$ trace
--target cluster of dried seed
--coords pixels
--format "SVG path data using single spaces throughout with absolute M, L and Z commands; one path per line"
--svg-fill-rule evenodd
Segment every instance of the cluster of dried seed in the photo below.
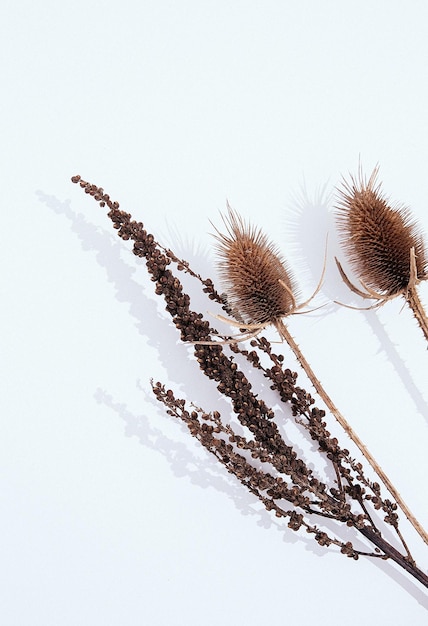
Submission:
M 285 500 L 309 514 L 318 514 L 318 506 L 307 497 L 303 497 L 296 485 L 289 486 L 281 476 L 275 476 L 268 472 L 254 467 L 238 450 L 249 450 L 252 458 L 275 465 L 274 455 L 268 452 L 254 440 L 247 441 L 245 437 L 236 435 L 230 426 L 224 426 L 218 413 L 206 413 L 201 410 L 186 411 L 185 400 L 175 398 L 172 390 L 166 390 L 164 385 L 158 382 L 152 385 L 154 393 L 158 400 L 164 403 L 169 414 L 182 420 L 188 427 L 190 432 L 232 474 L 252 493 L 262 502 L 268 511 L 273 511 L 278 518 L 289 518 L 288 527 L 296 532 L 303 526 L 307 533 L 312 533 L 316 541 L 323 546 L 337 545 L 342 553 L 357 560 L 362 555 L 378 556 L 380 555 L 355 550 L 351 542 L 344 542 L 327 534 L 316 526 L 308 523 L 302 514 L 293 509 L 287 510 L 278 503 Z M 337 519 L 337 514 L 330 513 L 322 516 Z M 360 514 L 359 525 L 364 526 L 364 516 Z M 356 526 L 357 520 L 349 520 L 351 526 Z

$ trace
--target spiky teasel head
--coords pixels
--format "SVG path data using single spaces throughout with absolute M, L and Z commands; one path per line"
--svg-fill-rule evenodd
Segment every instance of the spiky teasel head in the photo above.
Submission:
M 220 279 L 228 297 L 228 304 L 234 314 L 247 324 L 262 324 L 273 323 L 290 314 L 296 308 L 295 285 L 280 253 L 263 232 L 246 222 L 228 204 L 228 214 L 222 218 L 228 231 L 224 234 L 216 229 L 217 249 L 219 260 L 218 264 Z
M 378 167 L 376 167 L 367 182 L 360 169 L 358 178 L 351 177 L 350 181 L 344 181 L 339 192 L 337 223 L 343 246 L 354 270 L 361 282 L 372 294 L 376 291 L 383 300 L 406 292 L 411 284 L 428 278 L 428 260 L 421 234 L 408 209 L 400 205 L 392 206 L 381 190 L 381 184 L 377 182 Z M 412 271 L 412 258 L 416 265 Z

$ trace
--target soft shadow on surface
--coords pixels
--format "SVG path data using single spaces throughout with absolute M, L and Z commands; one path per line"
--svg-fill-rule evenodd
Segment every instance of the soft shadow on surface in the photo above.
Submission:
M 95 394 L 96 401 L 115 412 L 125 424 L 127 434 L 136 436 L 142 445 L 162 455 L 167 461 L 176 477 L 188 480 L 194 485 L 205 489 L 211 487 L 227 496 L 241 513 L 246 516 L 251 515 L 256 518 L 257 525 L 262 528 L 267 529 L 274 527 L 283 534 L 284 541 L 288 543 L 304 543 L 307 549 L 321 556 L 327 553 L 321 547 L 310 539 L 292 532 L 288 529 L 285 522 L 277 522 L 244 487 L 220 465 L 216 459 L 201 448 L 203 452 L 199 458 L 189 447 L 182 443 L 167 437 L 161 429 L 153 426 L 150 419 L 144 415 L 137 415 L 128 409 L 125 403 L 115 401 L 113 397 L 104 390 L 98 389 Z M 167 419 L 177 423 L 177 419 L 162 412 L 156 400 L 152 400 L 154 413 L 160 413 L 160 423 Z M 179 420 L 180 429 L 190 437 L 187 427 Z
M 156 348 L 159 359 L 168 374 L 168 386 L 173 381 L 182 388 L 186 397 L 193 397 L 195 390 L 195 377 L 197 377 L 198 395 L 221 412 L 223 407 L 225 414 L 230 411 L 230 405 L 221 398 L 219 406 L 219 394 L 214 383 L 202 375 L 195 361 L 190 360 L 181 343 L 177 344 L 178 333 L 168 319 L 160 315 L 154 301 L 145 295 L 142 285 L 132 278 L 136 270 L 124 261 L 121 254 L 124 249 L 129 250 L 128 244 L 88 221 L 84 216 L 73 211 L 69 201 L 62 202 L 55 198 L 38 192 L 39 199 L 58 214 L 67 218 L 70 222 L 85 251 L 95 251 L 98 264 L 105 269 L 108 280 L 114 284 L 119 302 L 128 302 L 139 333 L 148 339 L 150 345 Z M 320 556 L 325 556 L 328 552 L 310 538 L 290 531 L 284 523 L 277 522 L 234 478 L 228 476 L 223 467 L 209 455 L 201 461 L 184 445 L 165 436 L 161 429 L 153 427 L 150 419 L 143 415 L 135 415 L 129 411 L 125 403 L 115 401 L 107 390 L 97 389 L 95 399 L 115 412 L 125 424 L 125 433 L 129 436 L 136 436 L 142 445 L 163 454 L 177 478 L 187 477 L 194 484 L 204 488 L 211 486 L 224 493 L 233 501 L 242 514 L 256 516 L 258 526 L 266 529 L 274 527 L 283 534 L 284 540 L 290 543 L 304 543 L 306 548 Z M 177 420 L 167 415 L 153 396 L 149 395 L 145 397 L 153 406 L 153 413 L 164 419 Z M 176 256 L 190 256 L 180 246 Z M 196 257 L 194 267 L 204 265 Z M 181 429 L 188 434 L 187 427 L 180 421 Z M 179 360 L 180 368 L 174 365 Z M 146 271 L 143 264 L 140 271 Z M 141 263 L 140 259 L 136 259 L 137 264 Z M 255 375 L 261 377 L 258 371 Z
M 195 386 L 195 376 L 198 376 L 198 393 L 212 406 L 218 407 L 218 393 L 213 383 L 200 374 L 196 363 L 188 358 L 181 345 L 177 345 L 177 332 L 164 316 L 160 315 L 155 302 L 145 295 L 142 285 L 133 278 L 136 268 L 126 263 L 121 256 L 128 245 L 115 236 L 89 222 L 84 216 L 73 211 L 69 201 L 61 202 L 57 198 L 38 192 L 39 199 L 58 215 L 66 218 L 79 239 L 83 250 L 95 252 L 98 264 L 105 270 L 107 278 L 115 287 L 117 300 L 130 304 L 129 309 L 139 333 L 148 338 L 150 345 L 155 347 L 160 360 L 168 374 L 168 380 L 177 382 L 184 389 L 186 397 L 191 397 Z M 274 526 L 288 543 L 303 543 L 308 550 L 319 556 L 329 555 L 329 550 L 321 547 L 310 537 L 290 531 L 284 522 L 279 522 L 263 508 L 257 508 L 259 504 L 235 479 L 229 478 L 215 460 L 200 460 L 186 447 L 164 436 L 161 430 L 153 427 L 146 416 L 135 416 L 127 408 L 125 404 L 116 402 L 107 391 L 99 390 L 95 393 L 96 400 L 116 412 L 126 425 L 126 434 L 137 436 L 142 444 L 161 453 L 167 460 L 176 476 L 189 478 L 194 484 L 204 488 L 211 485 L 228 496 L 242 514 L 255 516 L 260 527 L 268 529 Z M 424 599 L 420 588 L 388 562 L 380 562 L 376 559 L 374 563 L 418 600 L 423 605 Z M 358 547 L 357 534 L 351 530 L 345 540 L 351 540 Z M 160 413 L 159 406 L 154 397 L 151 401 L 155 412 Z M 335 534 L 336 527 L 331 523 L 331 533 Z M 198 270 L 204 262 L 198 257 Z M 180 365 L 179 372 L 174 364 L 179 359 Z M 136 259 L 137 269 L 142 260 Z M 177 357 L 171 357 L 174 350 Z
M 333 554 L 334 549 L 321 547 L 311 536 L 306 537 L 302 532 L 297 533 L 288 529 L 286 521 L 279 520 L 263 508 L 257 500 L 233 477 L 228 475 L 215 459 L 208 454 L 199 458 L 181 443 L 166 437 L 162 430 L 152 426 L 149 419 L 143 415 L 136 415 L 130 411 L 124 403 L 115 401 L 111 395 L 99 388 L 94 395 L 97 401 L 115 412 L 126 425 L 127 431 L 137 436 L 143 446 L 164 455 L 176 477 L 188 479 L 196 486 L 203 488 L 213 487 L 231 500 L 240 513 L 246 516 L 251 515 L 259 527 L 267 530 L 280 532 L 284 542 L 288 544 L 303 544 L 306 550 L 320 557 L 347 558 L 343 555 Z M 428 608 L 428 598 L 420 587 L 408 577 L 393 563 L 370 557 L 370 563 L 376 567 L 415 598 L 423 607 Z M 341 527 L 339 534 L 337 523 L 323 520 L 322 525 L 331 536 L 338 536 L 344 541 L 351 541 L 357 549 L 366 550 L 368 546 L 359 537 L 355 530 Z M 384 537 L 394 545 L 396 541 L 392 532 Z M 162 419 L 177 420 L 170 416 L 162 415 Z M 359 567 L 352 561 L 349 567 Z M 187 432 L 187 428 L 180 422 L 182 429 Z M 287 502 L 283 508 L 288 509 Z M 153 400 L 154 406 L 157 400 Z
M 325 277 L 321 292 L 329 302 L 317 311 L 317 315 L 324 316 L 337 309 L 338 305 L 334 301 L 340 302 L 353 307 L 367 307 L 367 301 L 355 296 L 345 284 L 341 278 L 334 260 L 336 256 L 343 265 L 348 276 L 352 277 L 352 271 L 347 265 L 346 259 L 339 241 L 334 216 L 331 208 L 334 204 L 334 197 L 326 184 L 314 194 L 310 195 L 304 183 L 290 202 L 290 209 L 287 213 L 286 229 L 292 252 L 296 260 L 297 267 L 301 267 L 302 275 L 309 275 L 311 283 L 317 284 L 322 270 L 326 238 L 328 232 L 328 245 Z M 364 315 L 366 321 L 379 342 L 379 351 L 384 353 L 395 370 L 419 414 L 428 422 L 428 406 L 423 395 L 413 380 L 412 374 L 398 352 L 375 310 L 369 311 L 352 311 L 356 315 Z

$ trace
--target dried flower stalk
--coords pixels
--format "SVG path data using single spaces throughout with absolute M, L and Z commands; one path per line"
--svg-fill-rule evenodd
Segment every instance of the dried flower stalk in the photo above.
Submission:
M 371 308 L 375 308 L 398 296 L 403 296 L 410 307 L 428 342 L 428 319 L 418 294 L 417 285 L 422 281 L 428 279 L 428 256 L 420 229 L 405 206 L 392 206 L 381 190 L 381 185 L 377 180 L 379 168 L 376 166 L 367 182 L 360 167 L 358 178 L 351 177 L 350 181 L 344 180 L 339 191 L 337 222 L 343 247 L 363 289 L 358 288 L 350 281 L 338 260 L 336 260 L 341 276 L 350 289 L 361 297 L 377 300 Z
M 242 350 L 237 343 L 230 348 L 246 357 L 252 368 L 260 369 L 282 401 L 290 405 L 298 423 L 309 432 L 325 462 L 333 468 L 336 478 L 332 487 L 318 479 L 310 468 L 283 439 L 275 422 L 273 410 L 252 392 L 251 384 L 232 357 L 225 355 L 222 345 L 205 345 L 215 332 L 201 314 L 191 310 L 189 297 L 171 268 L 173 262 L 178 270 L 188 272 L 198 280 L 210 299 L 223 302 L 210 279 L 203 279 L 171 251 L 158 244 L 142 223 L 133 221 L 103 190 L 74 176 L 71 181 L 77 183 L 102 206 L 108 205 L 108 215 L 121 238 L 134 241 L 133 254 L 145 259 L 148 272 L 156 286 L 154 291 L 165 299 L 166 308 L 184 341 L 198 343 L 194 348 L 201 371 L 216 383 L 219 392 L 231 400 L 234 413 L 251 438 L 236 434 L 231 425 L 225 425 L 219 413 L 207 413 L 200 409 L 187 410 L 185 401 L 177 398 L 160 383 L 152 383 L 155 396 L 167 407 L 168 413 L 184 422 L 193 436 L 210 452 L 252 493 L 279 518 L 288 518 L 288 527 L 293 530 L 305 529 L 322 546 L 336 545 L 340 552 L 355 560 L 362 556 L 392 560 L 428 588 L 428 577 L 416 564 L 400 531 L 396 504 L 382 497 L 380 486 L 366 478 L 362 465 L 351 457 L 348 450 L 343 449 L 327 429 L 323 411 L 316 408 L 310 394 L 296 385 L 297 375 L 283 367 L 283 355 L 275 355 L 268 341 L 263 338 L 252 339 L 252 351 Z M 340 528 L 353 528 L 375 547 L 371 552 L 356 549 L 350 541 L 344 541 L 324 531 L 312 522 L 313 518 L 335 521 Z M 385 540 L 382 523 L 375 519 L 380 512 L 384 514 L 383 523 L 394 530 L 402 546 L 404 554 Z M 259 352 L 269 359 L 270 368 L 263 364 Z M 262 463 L 260 470 L 254 465 Z

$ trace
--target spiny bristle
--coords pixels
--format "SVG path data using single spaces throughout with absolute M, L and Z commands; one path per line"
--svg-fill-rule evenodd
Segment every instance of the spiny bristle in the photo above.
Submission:
M 391 206 L 381 190 L 381 185 L 377 181 L 378 167 L 376 167 L 367 182 L 360 169 L 358 178 L 351 177 L 349 182 L 344 179 L 339 195 L 337 222 L 343 246 L 358 278 L 371 288 L 386 296 L 390 296 L 405 292 L 411 279 L 410 268 L 410 250 L 414 246 L 416 262 L 417 279 L 422 280 L 428 278 L 428 260 L 422 236 L 408 209 L 399 205 Z
M 219 257 L 219 266 L 220 279 L 227 294 L 229 305 L 236 315 L 248 324 L 262 324 L 275 321 L 289 314 L 296 306 L 294 284 L 279 252 L 262 231 L 247 223 L 234 211 L 228 205 L 228 216 L 222 216 L 227 230 L 227 234 L 222 234 L 216 228 L 217 250 Z

